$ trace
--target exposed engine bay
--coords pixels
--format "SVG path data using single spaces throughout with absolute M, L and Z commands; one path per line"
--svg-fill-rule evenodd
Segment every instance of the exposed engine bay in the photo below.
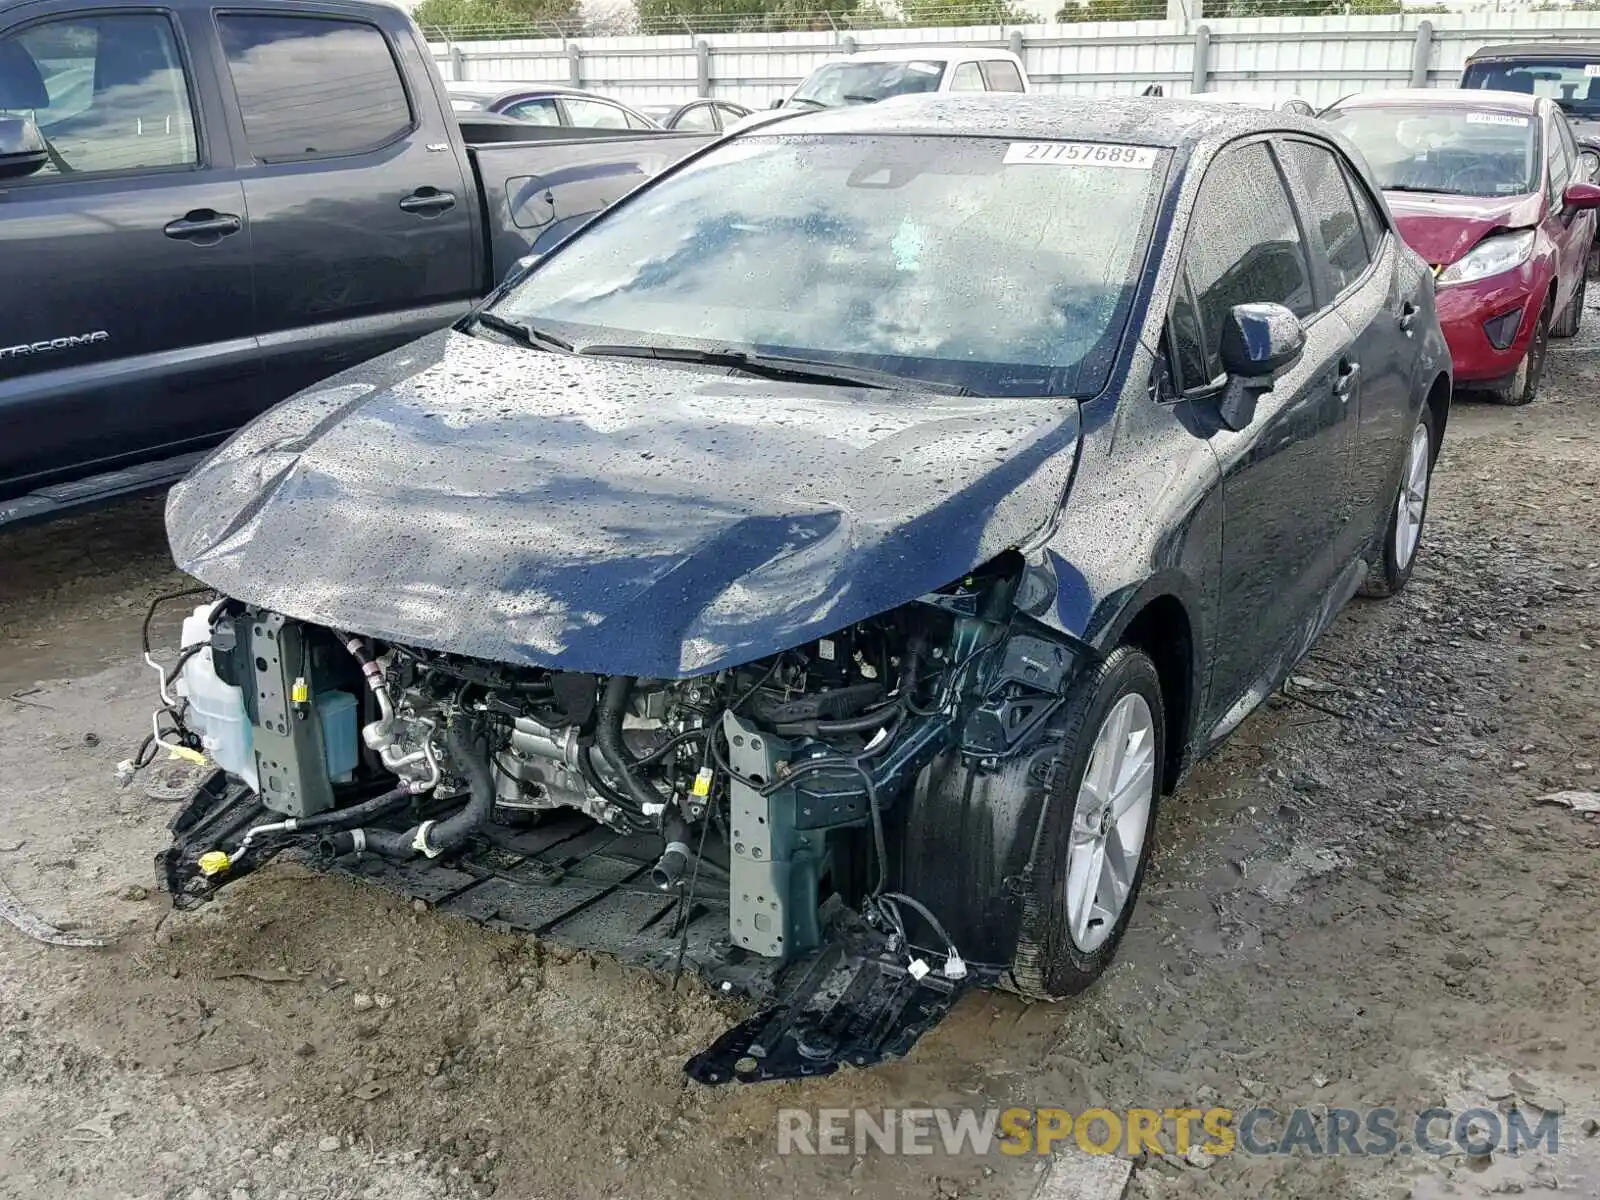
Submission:
M 1028 869 L 1047 790 L 1046 733 L 1081 656 L 1076 648 L 1015 610 L 1016 566 L 1004 560 L 908 605 L 758 661 L 691 679 L 651 679 L 510 666 L 371 639 L 213 597 L 185 619 L 177 666 L 158 664 L 163 702 L 140 764 L 160 749 L 217 767 L 173 822 L 174 841 L 157 865 L 178 906 L 194 906 L 287 850 L 499 926 L 582 943 L 657 969 L 695 969 L 718 991 L 774 1006 L 736 1028 L 686 1067 L 703 1082 L 794 1077 L 901 1055 L 974 982 L 994 982 L 1007 967 L 1006 913 L 959 903 L 960 888 L 905 860 L 914 822 L 935 820 L 984 774 L 1015 782 L 1016 797 L 994 882 Z

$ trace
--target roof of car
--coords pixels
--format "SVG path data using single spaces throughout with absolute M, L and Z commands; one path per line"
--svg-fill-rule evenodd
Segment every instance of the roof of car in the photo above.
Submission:
M 507 81 L 446 81 L 447 92 L 452 96 L 460 98 L 494 100 L 503 96 L 542 93 L 592 96 L 598 94 L 582 89 L 554 83 L 534 81 L 525 82 Z
M 946 61 L 976 59 L 1018 61 L 1015 55 L 1004 49 L 985 47 L 934 45 L 927 46 L 874 49 L 868 49 L 838 58 L 832 61 Z
M 1538 113 L 1541 98 L 1533 95 L 1509 91 L 1444 88 L 1411 88 L 1361 92 L 1338 100 L 1331 108 L 1341 110 L 1360 107 L 1423 106 L 1462 109 L 1472 109 L 1524 114 Z
M 1231 103 L 1270 108 L 1290 100 L 1304 100 L 1304 97 L 1292 92 L 1275 92 L 1266 90 L 1239 89 L 1226 91 L 1193 93 L 1180 98 L 1202 103 Z
M 1121 97 L 967 92 L 905 96 L 869 105 L 853 105 L 783 117 L 752 129 L 750 133 L 910 133 L 956 136 L 997 136 L 1020 140 L 1088 140 L 1163 147 L 1187 146 L 1204 141 L 1221 140 L 1256 130 L 1296 130 L 1328 135 L 1328 127 L 1310 118 L 1238 105 L 1187 103 L 1181 98 Z
M 1589 58 L 1600 61 L 1600 43 L 1554 42 L 1541 42 L 1499 44 L 1482 47 L 1468 57 L 1468 62 L 1497 58 L 1518 57 Z

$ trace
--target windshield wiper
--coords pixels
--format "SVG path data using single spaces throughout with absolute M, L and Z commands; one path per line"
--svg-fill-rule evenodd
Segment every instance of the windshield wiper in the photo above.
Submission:
M 929 381 L 872 369 L 844 365 L 824 360 L 795 356 L 753 353 L 739 350 L 702 350 L 693 348 L 594 344 L 584 346 L 578 353 L 588 356 L 645 358 L 725 367 L 772 378 L 801 380 L 891 390 L 919 390 L 955 395 L 971 395 L 966 387 L 941 381 Z
M 880 97 L 864 94 L 852 93 L 842 95 L 842 99 L 853 102 L 863 104 L 868 104 L 877 103 L 880 99 Z
M 539 349 L 553 349 L 568 353 L 574 352 L 573 344 L 560 336 L 534 326 L 509 320 L 491 312 L 483 311 L 474 315 L 472 319 L 475 324 L 481 325 L 511 338 L 524 346 Z
M 785 104 L 802 104 L 811 105 L 818 108 L 824 108 L 829 106 L 824 102 L 808 97 L 790 97 Z

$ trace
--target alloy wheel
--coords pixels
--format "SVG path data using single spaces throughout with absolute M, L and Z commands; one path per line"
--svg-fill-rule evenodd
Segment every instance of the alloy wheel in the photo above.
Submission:
M 1427 424 L 1419 423 L 1412 434 L 1397 501 L 1396 518 L 1394 526 L 1394 557 L 1397 568 L 1402 571 L 1409 565 L 1420 539 L 1428 491 L 1431 448 Z
M 1154 724 L 1150 706 L 1142 695 L 1130 692 L 1115 703 L 1099 727 L 1077 796 L 1072 820 L 1066 886 L 1068 929 L 1079 952 L 1092 953 L 1102 945 L 1116 927 L 1129 898 L 1141 859 L 1153 803 L 1156 774 Z

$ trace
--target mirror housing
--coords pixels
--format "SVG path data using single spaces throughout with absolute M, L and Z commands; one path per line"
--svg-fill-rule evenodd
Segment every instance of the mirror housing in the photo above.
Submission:
M 768 108 L 775 110 L 783 107 L 785 103 L 785 98 L 781 97 L 772 101 Z
M 1274 303 L 1249 303 L 1232 306 L 1224 322 L 1220 351 L 1221 362 L 1229 377 L 1218 407 L 1223 425 L 1234 431 L 1242 430 L 1252 422 L 1259 395 L 1272 389 L 1278 376 L 1296 363 L 1304 352 L 1305 332 L 1300 320 L 1285 306 Z
M 25 118 L 0 118 L 0 180 L 25 177 L 38 171 L 49 163 L 49 155 L 45 141 L 33 120 Z
M 1600 186 L 1592 182 L 1579 181 L 1568 185 L 1563 194 L 1563 206 L 1566 211 L 1585 211 L 1600 208 Z

